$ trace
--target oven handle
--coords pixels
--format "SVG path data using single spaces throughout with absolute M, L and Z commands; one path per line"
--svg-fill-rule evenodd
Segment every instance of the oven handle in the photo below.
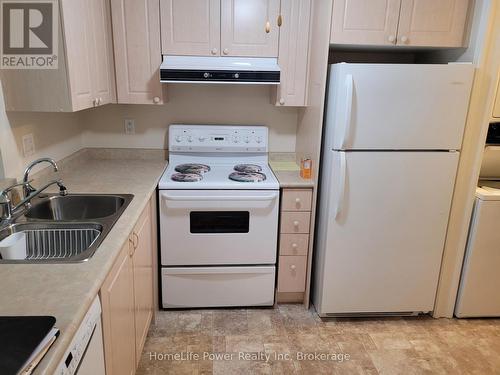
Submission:
M 166 194 L 162 194 L 162 198 L 166 200 L 175 201 L 215 201 L 213 200 L 220 201 L 268 201 L 275 200 L 278 196 L 277 194 L 260 196 L 171 196 Z

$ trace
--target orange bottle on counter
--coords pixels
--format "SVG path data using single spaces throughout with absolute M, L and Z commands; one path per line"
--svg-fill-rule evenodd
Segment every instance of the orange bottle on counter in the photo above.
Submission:
M 310 159 L 303 159 L 301 160 L 300 171 L 300 176 L 305 179 L 311 179 L 312 177 L 312 160 Z

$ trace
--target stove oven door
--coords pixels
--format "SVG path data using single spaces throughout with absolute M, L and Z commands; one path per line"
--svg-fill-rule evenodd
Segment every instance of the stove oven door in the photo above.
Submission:
M 279 191 L 247 190 L 160 190 L 160 208 L 161 261 L 163 266 L 272 264 L 276 262 L 279 201 Z

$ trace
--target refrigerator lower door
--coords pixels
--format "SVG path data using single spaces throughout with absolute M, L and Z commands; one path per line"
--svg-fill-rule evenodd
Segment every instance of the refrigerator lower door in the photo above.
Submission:
M 455 152 L 349 152 L 329 151 L 324 164 L 320 200 L 313 300 L 320 316 L 335 315 L 428 312 L 433 309 L 459 154 Z

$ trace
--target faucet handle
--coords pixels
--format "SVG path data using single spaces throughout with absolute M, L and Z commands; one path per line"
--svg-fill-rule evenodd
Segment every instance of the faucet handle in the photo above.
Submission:
M 8 198 L 7 194 L 11 191 L 17 187 L 21 187 L 22 186 L 24 187 L 31 184 L 34 181 L 32 180 L 27 180 L 29 181 L 25 181 L 18 183 L 14 184 L 8 187 L 1 191 L 0 192 L 0 197 L 4 197 L 8 199 Z
M 1 191 L 0 192 L 0 222 L 2 221 L 11 219 L 12 215 L 12 205 L 11 200 L 8 195 L 8 193 L 17 187 L 25 186 L 33 181 L 31 180 L 29 181 L 14 184 Z

